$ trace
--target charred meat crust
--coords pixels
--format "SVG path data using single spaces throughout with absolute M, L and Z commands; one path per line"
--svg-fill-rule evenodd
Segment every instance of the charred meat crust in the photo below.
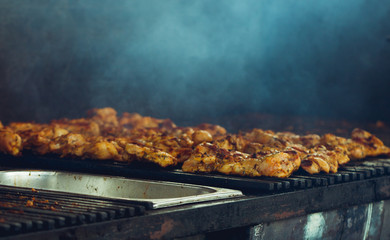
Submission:
M 254 129 L 236 134 L 229 133 L 221 126 L 206 123 L 191 127 L 178 127 L 170 119 L 158 119 L 141 115 L 137 113 L 124 113 L 119 117 L 113 108 L 90 109 L 87 118 L 54 120 L 47 124 L 13 122 L 6 126 L 0 123 L 0 151 L 9 155 L 20 156 L 26 150 L 42 155 L 49 154 L 55 154 L 61 157 L 86 158 L 127 162 L 137 161 L 142 162 L 151 162 L 162 167 L 177 166 L 182 166 L 182 170 L 188 172 L 216 172 L 235 175 L 256 177 L 260 176 L 287 177 L 300 168 L 311 174 L 322 172 L 337 172 L 339 166 L 353 160 L 360 159 L 370 156 L 386 155 L 390 156 L 390 150 L 380 139 L 368 132 L 361 129 L 354 129 L 349 139 L 330 134 L 320 136 L 315 134 L 303 135 L 298 135 L 291 132 L 274 132 L 270 130 Z

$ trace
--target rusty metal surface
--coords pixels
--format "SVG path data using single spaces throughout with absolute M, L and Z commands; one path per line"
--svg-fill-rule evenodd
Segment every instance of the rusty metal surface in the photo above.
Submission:
M 381 231 L 380 234 L 380 239 L 383 240 L 390 239 L 390 228 L 387 226 L 390 226 L 390 201 L 384 201 L 383 208 L 382 218 L 383 218 Z
M 262 223 L 252 227 L 249 230 L 249 239 L 254 240 L 277 239 L 321 239 L 325 240 L 342 239 L 390 239 L 386 228 L 390 215 L 388 214 L 384 218 L 385 210 L 384 205 L 389 205 L 390 201 L 387 200 L 345 208 L 323 212 L 320 212 L 307 215 L 274 222 Z

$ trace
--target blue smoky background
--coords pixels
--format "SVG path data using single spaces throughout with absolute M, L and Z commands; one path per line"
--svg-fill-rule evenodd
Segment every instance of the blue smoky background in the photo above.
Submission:
M 40 0 L 1 0 L 0 5 L 0 120 L 5 121 L 47 121 L 53 118 L 80 117 L 90 108 L 111 106 L 119 112 L 138 112 L 142 114 L 162 118 L 170 118 L 180 124 L 196 124 L 206 119 L 218 122 L 227 117 L 255 113 L 266 113 L 282 117 L 292 115 L 368 121 L 390 120 L 390 0 L 284 0 L 206 1 L 202 0 L 174 1 L 149 0 L 135 1 L 72 0 L 68 1 Z

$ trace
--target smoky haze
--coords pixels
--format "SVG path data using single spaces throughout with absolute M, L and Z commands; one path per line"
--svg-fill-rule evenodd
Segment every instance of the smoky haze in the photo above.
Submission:
M 11 1 L 0 2 L 0 116 L 3 121 L 47 121 L 52 118 L 81 117 L 89 108 L 111 106 L 120 111 L 135 112 L 156 117 L 170 118 L 179 123 L 186 124 L 197 123 L 203 119 L 219 119 L 223 117 L 254 112 L 282 115 L 301 115 L 364 120 L 390 120 L 390 66 L 390 0 L 314 0 L 182 1 L 160 1 L 156 0 L 134 1 L 105 1 L 99 0 L 87 1 Z

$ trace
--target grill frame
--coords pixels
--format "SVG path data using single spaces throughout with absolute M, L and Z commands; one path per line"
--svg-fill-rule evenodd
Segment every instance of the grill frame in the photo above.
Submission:
M 63 228 L 44 232 L 46 237 L 56 239 L 66 236 L 66 239 L 88 239 L 92 238 L 107 239 L 128 239 L 129 235 L 133 239 L 152 239 L 157 237 L 167 239 L 183 237 L 206 232 L 220 231 L 226 229 L 237 228 L 302 216 L 312 213 L 353 206 L 390 199 L 390 175 L 375 178 L 307 189 L 293 191 L 281 193 L 248 195 L 240 200 L 228 200 L 208 203 L 187 205 L 166 209 L 154 210 L 144 215 L 130 218 Z M 42 237 L 42 233 L 37 232 L 18 236 L 14 239 L 38 239 Z
M 179 206 L 166 209 L 147 211 L 145 215 L 122 219 L 118 219 L 102 222 L 73 226 L 45 231 L 29 233 L 11 236 L 16 239 L 23 239 L 27 238 L 40 239 L 44 233 L 48 238 L 70 238 L 86 239 L 90 238 L 111 239 L 126 239 L 129 235 L 134 239 L 151 239 L 157 236 L 168 239 L 188 236 L 206 232 L 221 231 L 225 229 L 237 228 L 302 216 L 312 213 L 348 207 L 390 199 L 390 160 L 378 159 L 378 168 L 372 167 L 373 161 L 357 162 L 347 167 L 356 169 L 344 169 L 333 176 L 334 182 L 329 185 L 329 180 L 321 174 L 319 180 L 311 176 L 294 176 L 290 186 L 295 186 L 287 190 L 282 188 L 287 180 L 279 180 L 282 187 L 276 191 L 258 190 L 249 189 L 245 192 L 246 196 L 239 199 L 233 199 Z M 85 160 L 79 161 L 67 162 L 67 166 L 81 171 L 80 166 L 97 173 L 104 170 L 106 174 L 136 177 L 141 175 L 145 178 L 150 178 L 173 181 L 172 176 L 180 177 L 180 182 L 193 181 L 195 174 L 183 173 L 172 169 L 162 170 L 151 167 L 147 169 L 131 168 L 119 164 Z M 46 158 L 21 158 L 16 161 L 4 161 L 9 163 L 9 168 L 14 168 L 21 165 L 29 164 L 36 167 L 42 168 L 44 163 L 45 168 L 61 168 L 61 160 L 65 163 L 65 159 L 50 161 Z M 310 177 L 314 185 L 308 187 L 301 179 Z M 219 176 L 221 181 L 232 178 L 231 176 Z M 266 178 L 262 181 L 276 180 Z M 166 230 L 161 226 L 168 226 Z M 358 168 L 359 172 L 354 172 Z

